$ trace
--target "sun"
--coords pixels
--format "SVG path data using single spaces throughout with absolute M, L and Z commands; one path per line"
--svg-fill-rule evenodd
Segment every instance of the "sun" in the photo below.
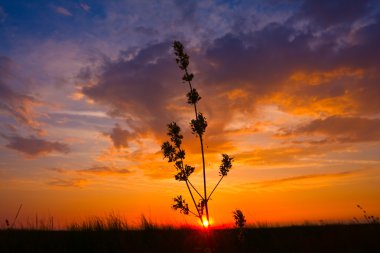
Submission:
M 204 227 L 207 228 L 209 227 L 209 221 L 205 218 L 203 218 L 203 222 L 202 222 Z

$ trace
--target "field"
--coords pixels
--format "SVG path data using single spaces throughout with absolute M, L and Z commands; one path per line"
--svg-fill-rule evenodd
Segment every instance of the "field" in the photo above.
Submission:
M 35 252 L 47 252 L 51 253 L 72 252 L 112 253 L 125 252 L 178 252 L 182 253 L 191 252 L 275 252 L 343 252 L 348 253 L 371 252 L 376 253 L 380 252 L 380 224 L 352 224 L 350 225 L 312 225 L 266 228 L 250 228 L 245 230 L 243 236 L 239 236 L 239 231 L 234 229 L 208 230 L 155 228 L 149 227 L 139 230 L 114 230 L 89 231 L 79 230 L 75 231 L 21 230 L 0 230 L 0 253 Z

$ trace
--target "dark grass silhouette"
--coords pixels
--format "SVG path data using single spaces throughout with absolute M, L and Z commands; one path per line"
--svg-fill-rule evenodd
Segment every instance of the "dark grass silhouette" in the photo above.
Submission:
M 333 252 L 337 253 L 344 252 L 380 252 L 380 224 L 359 224 L 341 225 L 317 225 L 267 228 L 246 228 L 245 233 L 245 240 L 241 244 L 236 236 L 236 229 L 209 230 L 207 236 L 204 230 L 163 228 L 152 228 L 137 230 L 105 230 L 91 231 L 87 230 L 65 231 L 31 230 L 21 230 L 9 229 L 0 231 L 0 252 L 5 253 L 30 252 L 45 252 L 49 253 L 72 252 L 91 252 L 98 253 L 139 252 L 179 252 L 183 253 L 192 252 L 204 252 L 208 246 L 214 252 L 228 253 L 239 252 Z M 209 240 L 211 237 L 211 246 Z

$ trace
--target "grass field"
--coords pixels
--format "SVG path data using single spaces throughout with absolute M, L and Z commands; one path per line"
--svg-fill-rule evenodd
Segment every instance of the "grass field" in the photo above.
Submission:
M 139 230 L 103 230 L 97 231 L 83 230 L 69 231 L 17 230 L 0 230 L 0 253 L 35 252 L 49 252 L 53 253 L 68 252 L 92 252 L 96 253 L 139 252 L 178 252 L 182 253 L 191 252 L 277 252 L 343 252 L 348 253 L 371 252 L 376 253 L 380 252 L 380 224 L 353 224 L 351 225 L 318 225 L 264 228 L 251 228 L 245 230 L 243 239 L 239 236 L 239 232 L 233 229 L 213 230 L 208 231 L 187 229 L 160 229 L 149 227 Z

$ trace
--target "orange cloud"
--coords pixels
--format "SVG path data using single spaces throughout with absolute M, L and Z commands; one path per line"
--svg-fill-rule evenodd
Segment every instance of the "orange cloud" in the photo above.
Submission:
M 79 170 L 77 171 L 81 174 L 89 174 L 105 176 L 112 175 L 123 175 L 130 174 L 131 172 L 130 170 L 126 169 L 119 169 L 107 166 L 93 166 L 93 167 L 86 169 Z
M 357 170 L 355 171 L 344 171 L 335 173 L 317 174 L 309 174 L 297 176 L 283 178 L 256 182 L 243 185 L 241 187 L 246 190 L 251 189 L 257 189 L 273 187 L 286 185 L 290 185 L 302 187 L 311 187 L 315 185 L 319 185 L 325 181 L 329 181 L 351 177 L 358 175 L 362 170 Z M 304 184 L 298 184 L 300 183 L 306 183 Z
M 313 135 L 321 135 L 327 139 L 324 140 L 331 142 L 339 142 L 343 143 L 354 142 L 376 142 L 380 141 L 380 131 L 378 130 L 380 123 L 380 119 L 373 119 L 358 117 L 350 117 L 333 116 L 323 119 L 319 119 L 313 120 L 304 125 L 299 126 L 294 129 L 285 130 L 282 136 L 286 136 Z
M 289 80 L 291 82 L 294 84 L 303 85 L 307 84 L 308 85 L 319 85 L 327 83 L 331 83 L 331 81 L 336 80 L 341 80 L 346 78 L 359 79 L 363 78 L 364 74 L 364 69 L 351 69 L 347 67 L 340 67 L 340 68 L 329 70 L 324 72 L 320 71 L 310 72 L 298 71 L 290 75 Z
M 70 187 L 83 188 L 84 186 L 88 184 L 88 180 L 84 179 L 77 178 L 75 179 L 69 179 L 55 178 L 47 183 L 48 185 L 56 187 L 65 187 L 63 188 Z

